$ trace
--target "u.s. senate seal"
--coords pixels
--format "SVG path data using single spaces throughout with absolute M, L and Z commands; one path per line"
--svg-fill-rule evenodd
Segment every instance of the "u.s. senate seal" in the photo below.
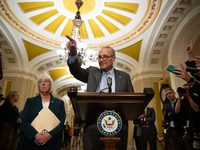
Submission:
M 122 121 L 121 118 L 116 112 L 112 111 L 106 111 L 101 114 L 100 115 L 97 120 L 97 126 L 99 130 L 103 135 L 108 136 L 113 136 L 117 134 L 118 134 L 121 129 L 122 125 Z

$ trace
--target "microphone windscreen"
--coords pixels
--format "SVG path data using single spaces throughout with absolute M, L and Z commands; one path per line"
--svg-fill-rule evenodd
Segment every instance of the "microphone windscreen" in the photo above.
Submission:
M 107 84 L 109 87 L 112 86 L 112 79 L 113 78 L 109 77 L 107 79 Z

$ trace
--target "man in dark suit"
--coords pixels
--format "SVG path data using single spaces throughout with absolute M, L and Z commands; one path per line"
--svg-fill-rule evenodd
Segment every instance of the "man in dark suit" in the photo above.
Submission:
M 177 104 L 177 98 L 175 97 L 175 93 L 173 89 L 169 88 L 168 87 L 165 91 L 167 97 L 170 101 L 171 103 L 167 105 L 165 113 L 164 118 L 168 125 L 168 129 L 167 134 L 169 138 L 171 149 L 172 150 L 182 150 L 183 148 L 183 135 L 184 131 L 183 126 L 184 126 L 186 122 L 184 114 L 182 111 L 178 113 L 175 112 L 176 102 Z
M 139 150 L 147 150 L 147 143 L 149 140 L 150 149 L 152 150 L 156 150 L 157 148 L 157 131 L 155 126 L 154 123 L 156 119 L 156 117 L 155 112 L 153 108 L 147 107 L 146 109 L 145 107 L 144 113 L 137 118 L 138 120 L 138 125 L 135 120 L 136 126 L 136 133 L 135 137 L 138 143 L 137 146 L 137 150 L 138 148 L 139 145 Z
M 64 126 L 64 134 L 63 147 L 66 143 L 66 147 L 68 144 L 68 142 L 71 143 L 71 140 L 69 140 L 69 134 L 70 126 L 68 125 L 68 121 L 66 121 L 66 124 Z
M 77 79 L 83 82 L 87 83 L 87 92 L 101 92 L 99 91 L 107 92 L 109 91 L 104 90 L 102 90 L 108 87 L 107 83 L 107 79 L 109 76 L 112 80 L 112 88 L 111 86 L 112 91 L 110 92 L 134 92 L 133 87 L 130 78 L 129 74 L 126 73 L 122 71 L 117 70 L 113 67 L 113 63 L 114 63 L 116 58 L 115 55 L 115 50 L 110 47 L 106 46 L 102 48 L 99 52 L 97 60 L 98 60 L 100 68 L 90 66 L 90 67 L 85 69 L 80 67 L 80 65 L 78 59 L 76 47 L 76 41 L 69 37 L 70 36 L 65 36 L 70 40 L 67 44 L 67 49 L 70 51 L 68 59 L 68 65 L 70 69 L 71 74 Z M 87 122 L 84 128 L 84 149 L 87 150 L 102 150 L 104 144 L 100 141 L 101 133 L 98 131 L 96 123 L 89 123 Z M 127 146 L 128 130 L 128 121 L 124 122 L 121 131 L 119 132 L 119 136 L 121 139 L 121 141 L 117 143 L 117 149 L 124 150 L 126 150 Z
M 2 46 L 0 42 L 0 81 L 3 77 L 3 72 L 1 59 L 1 56 Z

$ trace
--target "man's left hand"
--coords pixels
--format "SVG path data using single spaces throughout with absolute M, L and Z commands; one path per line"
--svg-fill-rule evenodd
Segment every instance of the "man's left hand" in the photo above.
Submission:
M 180 66 L 182 67 L 178 68 L 175 68 L 176 71 L 173 72 L 180 74 L 178 75 L 176 76 L 179 77 L 186 81 L 189 81 L 191 77 L 187 71 L 185 71 L 185 69 L 183 65 L 182 64 L 181 62 Z

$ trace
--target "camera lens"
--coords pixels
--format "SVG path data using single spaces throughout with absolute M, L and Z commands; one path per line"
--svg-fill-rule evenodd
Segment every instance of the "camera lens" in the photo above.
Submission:
M 178 87 L 177 90 L 178 94 L 182 94 L 187 93 L 187 90 L 181 87 Z
M 193 148 L 198 149 L 200 149 L 200 132 L 196 133 L 194 133 L 194 137 Z

